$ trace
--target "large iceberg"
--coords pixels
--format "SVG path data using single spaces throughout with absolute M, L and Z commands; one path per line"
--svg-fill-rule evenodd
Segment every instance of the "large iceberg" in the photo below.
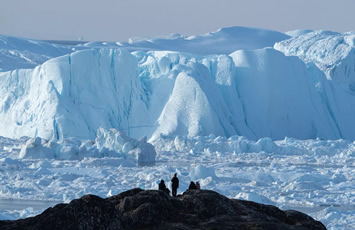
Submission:
M 285 34 L 270 31 L 233 27 L 202 36 L 186 38 L 179 36 L 127 43 L 108 44 L 103 49 L 101 43 L 94 43 L 76 46 L 74 52 L 53 58 L 31 69 L 17 69 L 0 73 L 0 90 L 2 97 L 0 101 L 0 135 L 13 138 L 24 136 L 61 140 L 72 137 L 82 139 L 95 139 L 98 128 L 122 130 L 134 138 L 147 137 L 153 140 L 162 135 L 206 136 L 212 134 L 229 137 L 235 135 L 243 136 L 255 140 L 264 137 L 275 139 L 290 137 L 301 139 L 319 138 L 330 139 L 341 138 L 355 140 L 355 119 L 355 99 L 352 89 L 352 81 L 355 77 L 353 67 L 349 64 L 354 63 L 353 34 L 337 34 L 311 31 Z M 333 41 L 335 36 L 343 36 L 343 44 L 337 46 L 333 43 L 322 48 L 328 59 L 317 53 L 292 52 L 297 45 L 303 50 L 304 43 L 299 41 L 309 40 L 308 46 L 313 47 L 312 43 Z M 159 44 L 155 48 L 149 47 L 148 43 Z M 323 66 L 333 66 L 331 71 Z M 333 62 L 326 62 L 332 58 Z

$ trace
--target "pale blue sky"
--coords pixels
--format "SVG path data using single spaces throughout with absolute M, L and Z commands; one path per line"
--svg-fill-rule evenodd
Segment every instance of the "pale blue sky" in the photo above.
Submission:
M 214 31 L 222 27 L 237 26 L 244 26 L 276 30 L 282 32 L 298 29 L 323 29 L 341 32 L 350 31 L 355 31 L 355 0 L 218 0 L 212 1 L 204 0 L 71 0 L 1 0 L 0 11 L 0 34 L 40 39 L 71 40 L 82 38 L 86 40 L 125 41 L 131 37 L 150 37 L 175 33 L 180 33 L 184 35 L 196 35 Z

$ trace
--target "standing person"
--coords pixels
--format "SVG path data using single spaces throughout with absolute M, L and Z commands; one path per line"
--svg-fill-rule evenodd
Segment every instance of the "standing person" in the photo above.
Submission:
M 171 180 L 172 184 L 172 193 L 173 197 L 176 197 L 177 193 L 177 189 L 179 186 L 179 179 L 177 178 L 177 174 L 176 172 Z
M 200 189 L 200 185 L 199 181 L 196 181 L 195 185 L 196 183 L 196 188 L 199 189 Z

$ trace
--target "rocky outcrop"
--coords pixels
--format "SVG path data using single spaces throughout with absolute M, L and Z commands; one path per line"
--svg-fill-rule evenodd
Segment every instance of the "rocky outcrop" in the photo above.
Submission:
M 165 193 L 157 190 L 143 190 L 136 188 L 105 199 L 92 195 L 86 195 L 67 204 L 59 204 L 52 208 L 49 208 L 41 214 L 34 217 L 12 221 L 0 221 L 0 229 L 26 229 L 30 230 L 34 229 L 49 230 L 64 229 L 68 230 L 73 229 L 77 230 L 98 229 L 113 229 L 118 230 L 123 229 L 127 230 L 148 229 L 175 229 L 177 230 L 190 229 L 270 229 L 274 230 L 281 229 L 326 229 L 323 224 L 300 212 L 291 210 L 283 211 L 276 207 L 243 200 L 230 199 L 213 191 L 205 190 L 189 190 L 175 198 L 171 197 Z

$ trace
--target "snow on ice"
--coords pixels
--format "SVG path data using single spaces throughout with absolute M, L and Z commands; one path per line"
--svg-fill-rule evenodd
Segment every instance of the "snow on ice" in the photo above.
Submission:
M 169 180 L 176 171 L 180 179 L 180 194 L 188 187 L 190 181 L 198 180 L 203 188 L 212 189 L 230 197 L 277 205 L 284 209 L 296 209 L 307 213 L 324 223 L 328 229 L 355 229 L 355 180 L 353 174 L 355 167 L 355 66 L 354 32 L 338 33 L 327 31 L 298 30 L 285 33 L 259 29 L 232 27 L 203 35 L 187 37 L 176 35 L 151 39 L 139 39 L 122 42 L 56 43 L 0 36 L 0 137 L 0 219 L 22 218 L 40 213 L 44 208 L 59 202 L 67 202 L 88 193 L 106 197 L 131 188 L 156 189 L 159 180 Z

